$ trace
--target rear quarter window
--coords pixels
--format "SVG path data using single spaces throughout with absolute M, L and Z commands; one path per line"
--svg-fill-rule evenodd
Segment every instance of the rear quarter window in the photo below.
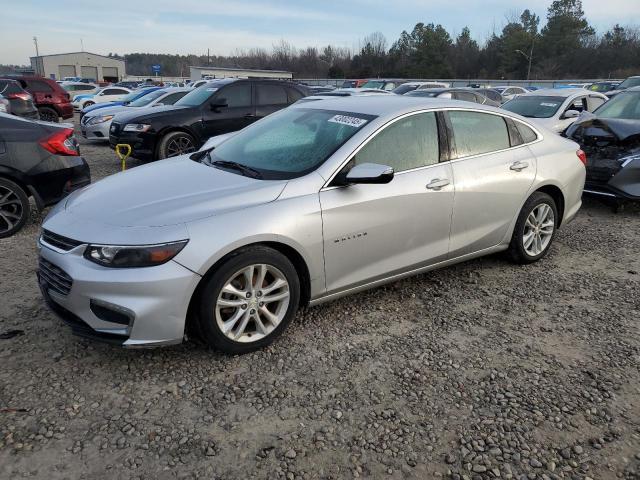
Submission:
M 524 143 L 530 143 L 536 141 L 538 138 L 537 134 L 528 126 L 520 122 L 514 122 L 517 128 Z

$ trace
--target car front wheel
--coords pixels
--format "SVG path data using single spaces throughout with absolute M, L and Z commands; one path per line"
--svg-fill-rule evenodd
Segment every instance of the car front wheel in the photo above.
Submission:
M 209 345 L 226 353 L 239 354 L 250 352 L 270 344 L 281 334 L 294 317 L 298 307 L 300 296 L 300 282 L 295 268 L 286 256 L 275 250 L 267 247 L 258 246 L 241 250 L 225 261 L 206 282 L 200 293 L 200 309 L 198 317 L 200 334 Z
M 27 220 L 29 216 L 30 209 L 28 197 L 22 188 L 10 180 L 0 178 L 0 239 L 11 236 L 21 229 Z
M 178 131 L 176 132 L 171 132 L 164 136 L 161 141 L 158 148 L 158 158 L 161 159 L 168 158 L 194 152 L 196 151 L 196 144 L 194 138 L 187 133 Z
M 548 252 L 553 241 L 558 223 L 558 213 L 556 204 L 551 196 L 542 192 L 535 192 L 525 203 L 517 219 L 509 249 L 510 256 L 514 262 L 524 264 L 532 263 L 544 257 Z

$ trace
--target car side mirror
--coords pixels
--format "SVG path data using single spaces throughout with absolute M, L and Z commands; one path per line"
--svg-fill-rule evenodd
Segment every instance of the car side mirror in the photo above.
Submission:
M 356 165 L 348 171 L 345 177 L 346 184 L 387 184 L 394 178 L 394 171 L 392 167 L 385 165 L 370 163 L 363 163 Z
M 576 118 L 579 116 L 580 116 L 580 112 L 576 110 L 571 109 L 566 111 L 565 112 L 562 117 L 563 119 L 567 119 Z
M 228 105 L 226 98 L 216 98 L 210 102 L 210 108 L 215 112 L 219 112 L 221 108 L 225 108 L 229 106 Z

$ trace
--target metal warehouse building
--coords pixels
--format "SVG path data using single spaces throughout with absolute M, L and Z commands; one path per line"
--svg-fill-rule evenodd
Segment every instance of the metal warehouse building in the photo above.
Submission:
M 60 54 L 46 55 L 31 57 L 31 65 L 35 73 L 50 78 L 60 80 L 66 77 L 80 77 L 92 79 L 99 81 L 105 81 L 116 82 L 125 76 L 125 61 L 117 59 L 87 52 L 73 52 Z
M 190 66 L 190 77 L 192 81 L 200 80 L 206 77 L 216 78 L 237 77 L 251 77 L 285 79 L 291 79 L 293 76 L 292 72 L 275 70 L 263 70 L 236 68 L 208 67 Z

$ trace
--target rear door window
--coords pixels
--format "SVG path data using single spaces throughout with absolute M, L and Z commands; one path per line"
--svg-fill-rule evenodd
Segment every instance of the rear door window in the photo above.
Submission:
M 52 92 L 53 90 L 51 86 L 46 82 L 38 80 L 28 80 L 27 83 L 27 88 L 35 92 Z
M 287 93 L 284 87 L 280 85 L 257 84 L 257 103 L 259 106 L 278 105 L 286 105 L 288 101 Z
M 455 148 L 455 158 L 477 155 L 510 148 L 510 139 L 506 124 L 502 116 L 486 113 L 463 111 L 449 111 L 448 114 L 452 126 Z

